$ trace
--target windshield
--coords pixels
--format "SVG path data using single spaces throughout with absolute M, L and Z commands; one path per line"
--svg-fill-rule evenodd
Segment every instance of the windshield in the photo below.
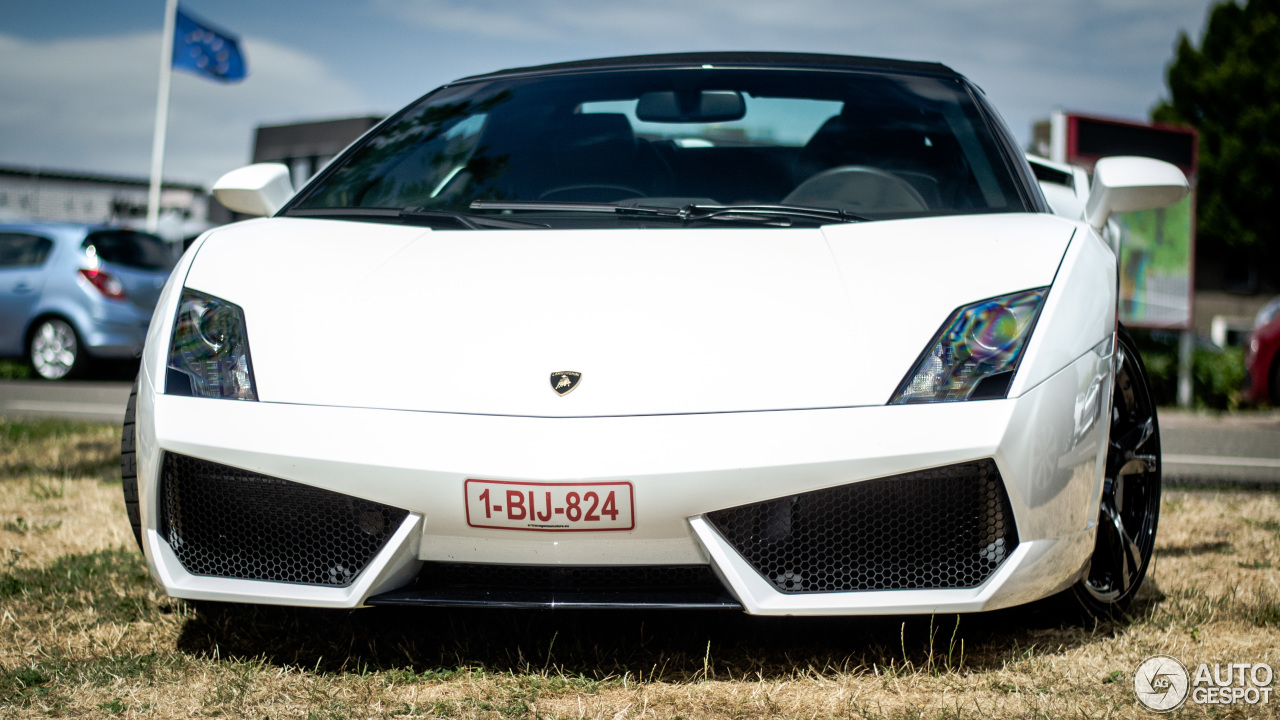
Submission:
M 340 158 L 287 209 L 285 214 L 328 214 L 340 209 L 436 211 L 533 219 L 543 226 L 604 226 L 653 221 L 652 215 L 573 212 L 572 203 L 659 206 L 767 206 L 821 208 L 861 220 L 963 213 L 1026 211 L 1018 184 L 964 81 L 958 78 L 856 71 L 720 69 L 631 70 L 493 80 L 445 87 L 408 108 Z

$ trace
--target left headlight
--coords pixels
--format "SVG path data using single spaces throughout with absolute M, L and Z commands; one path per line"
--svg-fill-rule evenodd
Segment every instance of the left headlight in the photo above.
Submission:
M 912 371 L 906 376 L 891 400 L 890 405 L 1002 398 L 1006 395 L 1048 288 L 1040 288 L 977 302 L 955 310 Z
M 180 298 L 169 349 L 164 394 L 244 400 L 257 400 L 243 310 L 236 304 L 196 291 L 184 288 Z

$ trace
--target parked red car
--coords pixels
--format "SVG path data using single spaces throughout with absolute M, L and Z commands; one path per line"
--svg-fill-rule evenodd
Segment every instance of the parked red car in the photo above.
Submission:
M 1268 402 L 1274 406 L 1280 406 L 1280 360 L 1277 356 L 1280 345 L 1280 296 L 1272 300 L 1260 310 L 1256 316 L 1245 357 L 1245 378 L 1244 399 L 1255 402 Z

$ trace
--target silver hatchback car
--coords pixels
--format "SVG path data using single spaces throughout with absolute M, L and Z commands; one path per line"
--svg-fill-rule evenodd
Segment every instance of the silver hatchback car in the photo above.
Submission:
M 142 347 L 156 302 L 175 260 L 170 246 L 157 236 L 125 228 L 63 223 L 28 222 L 24 223 L 0 223 L 0 357 L 25 357 L 39 377 L 55 381 L 81 372 L 95 360 L 136 358 Z

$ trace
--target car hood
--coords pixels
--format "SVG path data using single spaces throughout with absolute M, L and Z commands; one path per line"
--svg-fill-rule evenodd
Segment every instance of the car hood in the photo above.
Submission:
M 559 417 L 752 411 L 884 404 L 953 309 L 976 300 L 1051 284 L 1075 226 L 1050 215 L 1010 214 L 872 222 L 816 228 L 768 229 L 733 226 L 711 229 L 443 231 L 383 224 L 280 218 L 247 222 L 217 230 L 200 247 L 185 285 L 239 304 L 244 310 L 260 401 L 443 412 Z M 562 397 L 553 390 L 553 372 L 581 372 L 579 384 Z

